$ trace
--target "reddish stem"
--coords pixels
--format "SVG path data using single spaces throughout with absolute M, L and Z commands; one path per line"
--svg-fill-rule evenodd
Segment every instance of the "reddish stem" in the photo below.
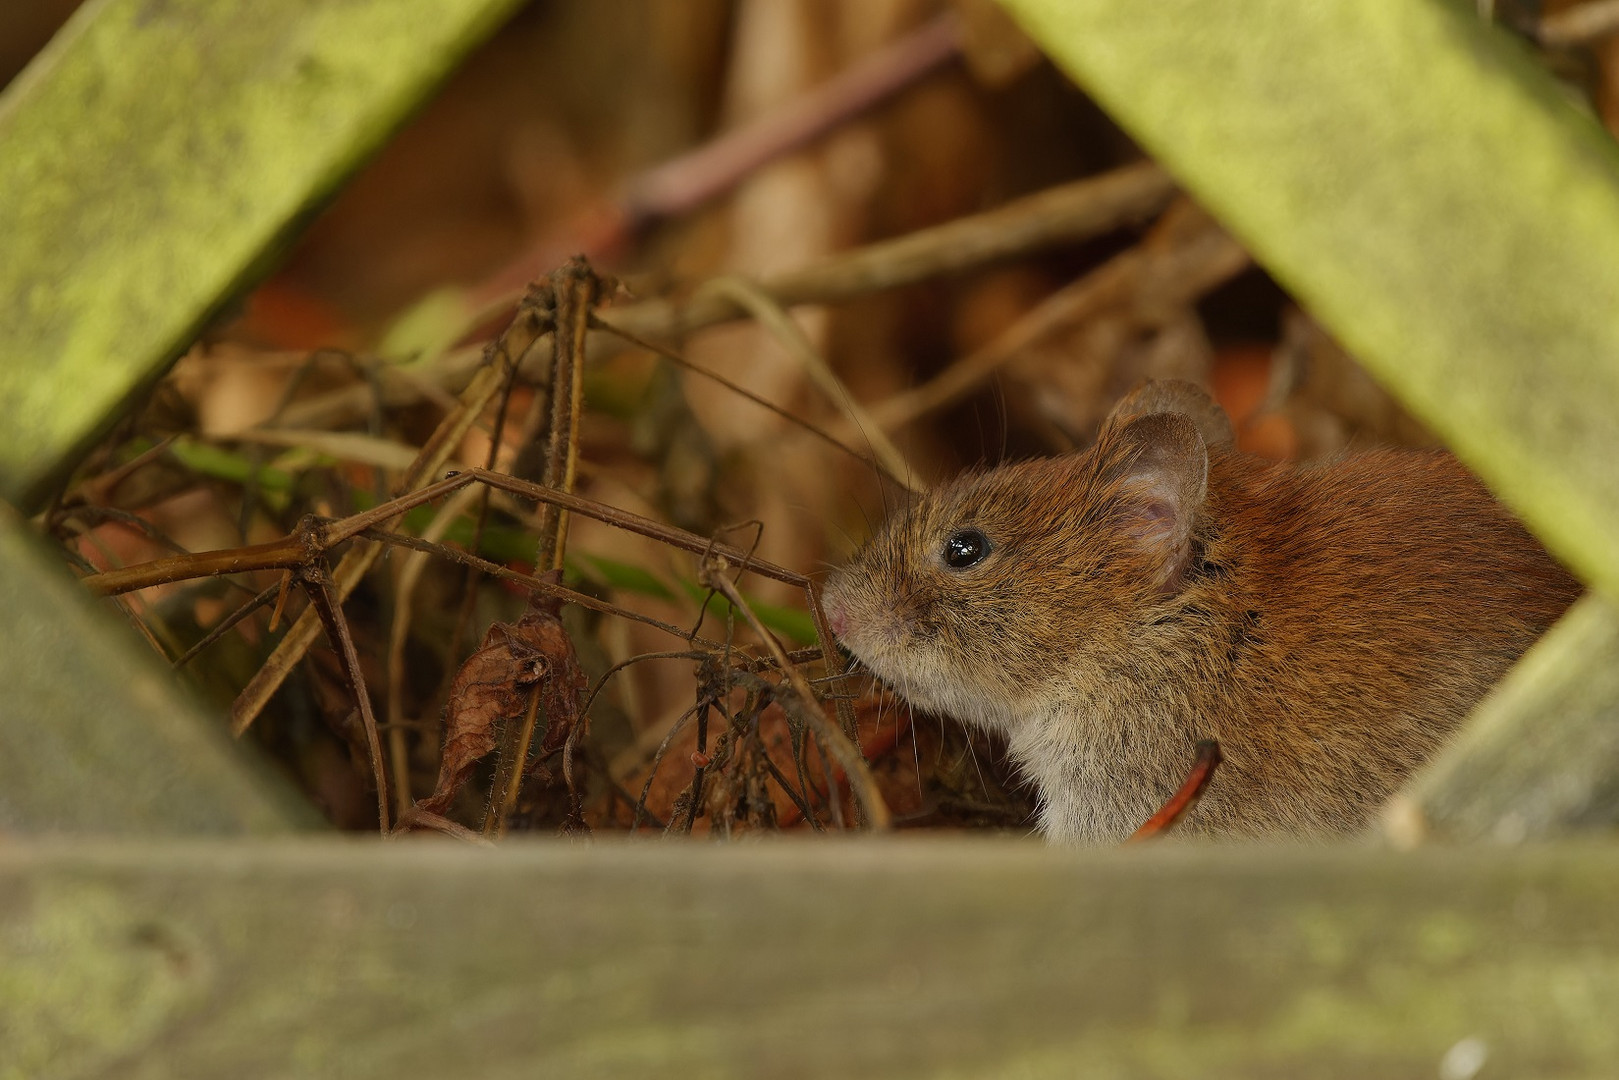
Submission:
M 1142 841 L 1163 835 L 1176 825 L 1195 805 L 1211 780 L 1217 767 L 1223 759 L 1218 742 L 1214 740 L 1201 740 L 1196 747 L 1196 758 L 1187 778 L 1173 796 L 1145 823 L 1128 838 L 1127 843 Z

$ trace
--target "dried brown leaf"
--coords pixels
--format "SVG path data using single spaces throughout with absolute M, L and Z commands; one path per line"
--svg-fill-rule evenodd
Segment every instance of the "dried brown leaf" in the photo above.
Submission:
M 587 683 L 571 641 L 560 621 L 558 601 L 534 596 L 526 613 L 515 623 L 493 623 L 479 648 L 464 662 L 453 681 L 445 715 L 445 737 L 438 780 L 433 794 L 417 804 L 424 813 L 445 814 L 477 762 L 496 748 L 503 725 L 524 717 L 536 692 L 547 723 L 538 753 L 542 757 L 561 748 L 578 722 L 580 702 Z

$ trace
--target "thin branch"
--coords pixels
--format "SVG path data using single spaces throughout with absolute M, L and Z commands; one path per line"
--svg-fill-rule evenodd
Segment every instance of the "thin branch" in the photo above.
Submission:
M 394 773 L 397 806 L 401 815 L 414 802 L 410 781 L 408 751 L 403 715 L 405 651 L 413 618 L 413 604 L 417 587 L 427 566 L 432 550 L 416 550 L 406 558 L 397 575 L 387 666 L 389 682 L 388 705 L 390 756 Z M 429 544 L 438 541 L 462 515 L 476 496 L 475 490 L 470 487 L 450 498 L 423 532 L 420 539 Z
M 525 771 L 524 766 L 540 714 L 544 682 L 543 678 L 534 685 L 514 741 L 503 739 L 497 758 L 496 769 L 482 831 L 485 836 L 504 836 L 506 829 L 506 821 L 515 810 Z
M 481 835 L 441 815 L 422 810 L 413 804 L 400 817 L 395 830 L 395 835 L 415 829 L 427 829 L 437 831 L 478 846 L 493 847 L 493 843 Z
M 1041 341 L 1102 312 L 1134 300 L 1148 282 L 1159 285 L 1168 300 L 1187 300 L 1230 278 L 1251 264 L 1244 249 L 1211 222 L 1206 228 L 1159 249 L 1150 244 L 1129 249 L 1051 295 L 990 342 L 949 366 L 929 381 L 871 407 L 871 418 L 881 427 L 889 430 L 961 400 L 1013 359 Z M 1163 289 L 1164 282 L 1175 282 L 1175 289 Z
M 762 753 L 761 756 L 770 774 L 780 788 L 794 804 L 803 818 L 815 832 L 825 832 L 825 828 L 814 814 L 806 796 L 800 793 L 780 770 L 768 753 Z
M 306 567 L 340 543 L 359 537 L 423 550 L 586 607 L 647 623 L 681 638 L 719 649 L 719 643 L 696 637 L 685 630 L 495 564 L 469 553 L 384 531 L 375 523 L 395 520 L 411 510 L 478 482 L 523 498 L 554 505 L 698 555 L 717 553 L 747 570 L 805 589 L 810 579 L 735 548 L 635 514 L 484 469 L 468 469 L 358 515 L 328 523 L 309 518 L 297 532 L 270 544 L 163 560 L 87 576 L 81 580 L 94 594 L 110 595 L 196 577 L 261 569 L 297 570 Z
M 708 723 L 711 713 L 717 709 L 724 715 L 729 698 L 734 619 L 728 619 L 724 653 L 707 656 L 699 667 L 698 687 L 696 747 L 693 759 L 695 767 L 688 791 L 688 812 L 682 831 L 689 836 L 702 805 L 706 774 L 711 761 L 708 754 Z
M 240 606 L 213 627 L 198 641 L 172 662 L 172 667 L 179 670 L 249 615 L 278 597 L 282 593 L 283 582 L 277 581 Z
M 970 269 L 1052 247 L 1084 240 L 1152 218 L 1167 205 L 1176 191 L 1172 182 L 1155 164 L 1143 163 L 1045 190 L 996 209 L 833 256 L 797 270 L 762 279 L 758 287 L 782 306 L 837 302 Z M 731 299 L 712 295 L 683 302 L 654 300 L 614 309 L 614 326 L 637 336 L 681 337 L 699 329 L 745 316 L 745 310 Z
M 621 201 L 633 223 L 685 214 L 721 194 L 771 160 L 798 149 L 906 87 L 960 54 L 960 32 L 954 17 L 947 13 L 853 63 L 824 83 L 749 124 L 725 134 L 697 150 L 640 174 L 631 181 Z
M 722 593 L 744 617 L 776 660 L 788 682 L 776 695 L 785 710 L 798 712 L 798 718 L 814 731 L 823 748 L 840 766 L 849 780 L 870 828 L 881 831 L 890 828 L 891 817 L 868 765 L 855 742 L 836 725 L 830 723 L 819 707 L 812 688 L 800 670 L 789 662 L 781 643 L 762 624 L 726 574 L 729 565 L 723 557 L 705 560 L 703 576 L 705 585 Z
M 1533 34 L 1540 44 L 1549 48 L 1571 48 L 1595 43 L 1619 32 L 1619 0 L 1594 0 L 1594 2 L 1579 4 L 1546 16 L 1534 27 Z
M 385 836 L 389 830 L 389 813 L 387 797 L 387 777 L 383 762 L 380 737 L 358 656 L 328 569 L 321 564 L 304 569 L 302 581 L 314 609 L 325 628 L 327 636 L 334 646 L 344 674 L 359 711 L 366 738 L 377 790 L 377 804 L 380 830 Z
M 583 379 L 586 333 L 594 306 L 611 284 L 598 277 L 584 260 L 577 257 L 552 273 L 550 279 L 555 306 L 551 423 L 548 438 L 544 482 L 549 488 L 570 494 L 574 491 L 578 457 L 578 436 L 583 404 Z M 537 568 L 561 570 L 566 547 L 567 509 L 548 505 L 542 514 Z
M 644 817 L 649 816 L 646 807 L 646 801 L 661 764 L 675 736 L 686 722 L 697 710 L 698 706 L 694 705 L 682 713 L 669 728 L 655 753 L 649 768 L 649 772 L 639 797 L 636 801 L 629 830 L 631 834 L 638 829 Z
M 779 406 L 719 374 L 694 363 L 672 348 L 641 337 L 604 318 L 598 313 L 592 317 L 592 325 L 620 338 L 627 343 L 660 356 L 683 369 L 717 384 L 814 436 L 865 466 L 897 483 L 902 483 L 875 459 L 858 451 L 810 422 L 796 416 Z
M 593 207 L 569 223 L 569 237 L 546 236 L 476 288 L 469 300 L 473 306 L 486 307 L 501 301 L 568 255 L 583 250 L 600 258 L 661 219 L 687 214 L 730 190 L 767 163 L 803 147 L 915 83 L 959 54 L 959 31 L 948 13 L 873 52 L 814 88 L 742 126 L 631 179 L 618 198 Z
M 758 287 L 782 306 L 836 303 L 1079 242 L 1149 220 L 1167 205 L 1176 191 L 1172 182 L 1156 165 L 1142 163 L 1050 188 L 990 210 L 827 257 L 803 267 L 763 279 Z M 696 330 L 745 317 L 747 311 L 730 299 L 713 296 L 685 301 L 663 297 L 613 308 L 612 330 L 641 339 L 677 339 Z M 286 420 L 301 426 L 332 426 L 352 416 L 363 397 L 349 387 L 299 404 Z M 415 376 L 446 387 L 465 381 L 477 350 L 461 349 L 411 369 Z M 515 293 L 482 308 L 468 330 L 511 308 Z M 421 395 L 413 385 L 395 384 L 389 401 L 405 405 Z M 550 366 L 550 357 L 539 349 L 524 367 L 525 375 Z
M 557 491 L 504 474 L 480 469 L 471 469 L 439 483 L 440 494 L 457 486 L 456 481 L 475 480 L 517 496 L 562 507 L 572 512 L 698 555 L 713 552 L 722 555 L 748 570 L 794 586 L 803 587 L 810 580 L 804 575 L 750 555 L 738 549 L 637 514 L 580 497 Z M 434 489 L 425 488 L 409 497 L 413 501 L 429 501 L 420 497 Z
M 733 300 L 747 310 L 754 319 L 774 336 L 802 367 L 810 381 L 859 431 L 885 475 L 901 487 L 914 493 L 921 490 L 915 473 L 900 450 L 857 402 L 786 309 L 751 281 L 737 276 L 725 276 L 711 280 L 698 290 L 697 297 L 712 293 Z
M 108 471 L 81 481 L 71 495 L 84 499 L 86 504 L 99 506 L 111 499 L 116 488 L 131 475 L 160 458 L 177 439 L 178 435 L 169 435 L 135 456 L 129 461 Z M 47 516 L 47 531 L 54 534 L 58 518 L 73 513 L 78 506 L 68 506 L 66 510 L 59 509 Z
M 463 404 L 459 411 L 445 417 L 421 451 L 415 467 L 408 471 L 400 486 L 409 491 L 439 471 L 499 389 L 505 375 L 498 364 L 481 370 L 462 396 Z M 259 671 L 238 696 L 231 708 L 231 729 L 238 737 L 250 726 L 313 641 L 319 630 L 319 620 L 306 610 L 294 624 Z M 381 545 L 359 545 L 344 556 L 333 574 L 334 588 L 340 600 L 346 599 L 371 568 L 384 549 Z M 522 312 L 507 333 L 514 334 L 514 328 L 533 331 L 517 355 L 527 351 L 541 331 Z
M 184 580 L 270 569 L 285 569 L 304 565 L 311 557 L 310 536 L 301 529 L 276 541 L 244 547 L 169 557 L 88 575 L 80 580 L 93 595 L 110 596 Z
M 613 676 L 630 666 L 643 661 L 659 659 L 672 659 L 701 660 L 711 655 L 711 653 L 689 650 L 637 654 L 613 665 L 599 678 L 588 694 L 580 711 L 581 716 L 587 716 L 596 699 Z
M 527 589 L 605 614 L 643 623 L 690 643 L 719 649 L 720 643 L 696 636 L 683 628 L 631 610 L 623 608 L 532 575 L 524 574 L 453 547 L 436 544 L 405 535 L 373 530 L 365 534 L 369 539 L 435 555 L 450 561 L 476 568 L 484 574 L 520 585 Z

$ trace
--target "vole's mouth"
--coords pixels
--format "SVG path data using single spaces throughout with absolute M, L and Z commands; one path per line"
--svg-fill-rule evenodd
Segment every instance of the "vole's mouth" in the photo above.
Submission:
M 861 622 L 850 627 L 841 644 L 860 666 L 917 709 L 954 718 L 958 721 L 1004 731 L 1016 706 L 1005 698 L 1005 692 L 972 680 L 967 664 L 926 641 L 917 641 L 900 627 L 884 627 Z
M 856 631 L 853 641 L 845 639 L 845 646 L 859 665 L 912 705 L 929 711 L 958 714 L 952 705 L 960 701 L 963 689 L 938 658 L 928 655 L 928 651 L 909 648 L 897 642 L 884 642 L 885 647 L 874 647 Z
M 822 598 L 828 621 L 842 647 L 859 665 L 916 708 L 979 723 L 987 712 L 983 689 L 970 682 L 965 664 L 950 655 L 930 636 L 919 634 L 911 620 L 886 607 L 873 609 L 862 595 L 848 595 L 833 582 Z
M 862 666 L 886 682 L 894 682 L 896 676 L 909 669 L 914 660 L 899 628 L 863 621 L 846 620 L 843 629 L 836 631 L 841 648 L 856 659 Z

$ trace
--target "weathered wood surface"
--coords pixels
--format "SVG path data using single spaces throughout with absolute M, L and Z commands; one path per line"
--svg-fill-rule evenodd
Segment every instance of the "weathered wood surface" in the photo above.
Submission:
M 1619 847 L 1423 851 L 1155 848 L 1083 854 L 1009 842 L 784 842 L 739 846 L 511 844 L 492 852 L 426 842 L 315 841 L 0 847 L 0 1076 L 128 1077 L 935 1076 L 1286 1078 L 1471 1076 L 1461 1059 L 1485 1055 L 1484 1077 L 1611 1078 L 1619 1055 Z
M 99 833 L 269 833 L 319 823 L 312 807 L 253 758 L 253 747 L 230 742 L 221 718 L 207 719 L 128 627 L 117 622 L 26 536 L 22 524 L 0 503 L 0 835 L 9 832 L 91 831 Z M 4 1040 L 0 1038 L 0 1078 L 5 1078 Z
M 1034 38 L 1382 380 L 1453 447 L 1583 579 L 1619 598 L 1619 278 L 1619 147 L 1591 116 L 1579 112 L 1507 34 L 1483 23 L 1472 0 L 1250 0 L 1244 3 L 1171 0 L 1002 0 Z
M 90 0 L 0 98 L 0 417 L 0 499 L 36 502 L 81 447 L 176 355 L 287 234 L 336 188 L 519 2 L 514 0 Z
M 1456 739 L 1430 767 L 1416 777 L 1391 810 L 1388 827 L 1397 838 L 1426 836 L 1451 841 L 1544 839 L 1595 828 L 1611 829 L 1619 823 L 1619 612 L 1603 597 L 1585 596 L 1508 675 L 1478 709 Z

